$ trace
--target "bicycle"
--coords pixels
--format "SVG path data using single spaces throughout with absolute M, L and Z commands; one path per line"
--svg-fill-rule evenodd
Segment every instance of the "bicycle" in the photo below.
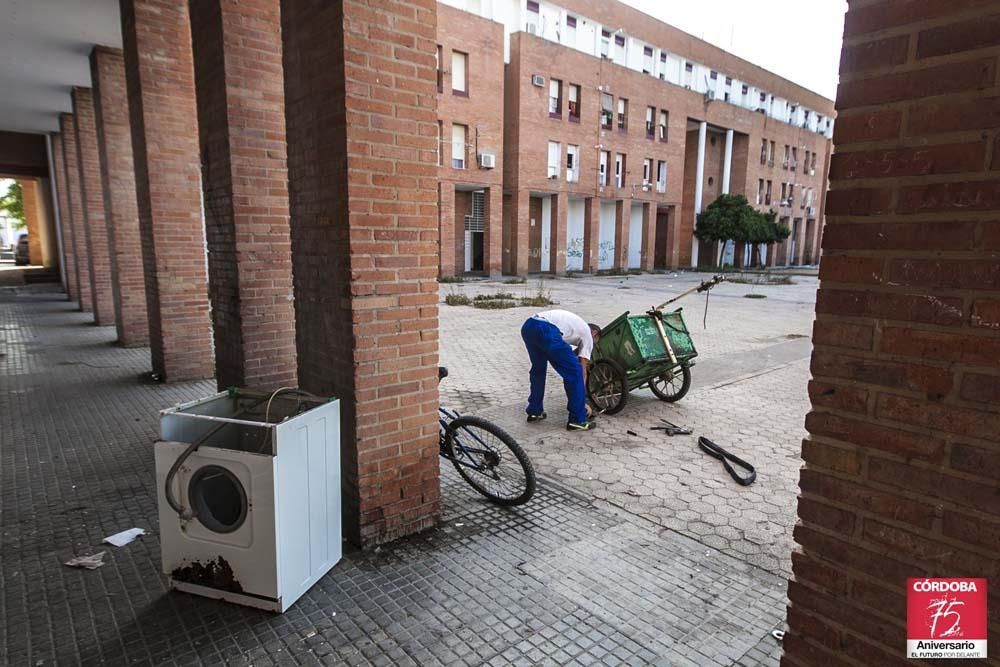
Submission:
M 439 407 L 440 441 L 440 456 L 451 461 L 462 478 L 477 491 L 496 504 L 504 506 L 522 505 L 530 500 L 536 488 L 536 478 L 532 463 L 520 445 L 503 429 L 484 419 L 472 416 L 463 416 L 444 407 Z M 439 366 L 439 381 L 448 376 L 448 369 Z

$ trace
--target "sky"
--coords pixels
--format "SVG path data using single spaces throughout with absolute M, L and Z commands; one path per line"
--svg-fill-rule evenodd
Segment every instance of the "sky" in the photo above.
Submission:
M 831 99 L 835 99 L 836 93 L 846 0 L 684 0 L 621 0 L 627 4 Z

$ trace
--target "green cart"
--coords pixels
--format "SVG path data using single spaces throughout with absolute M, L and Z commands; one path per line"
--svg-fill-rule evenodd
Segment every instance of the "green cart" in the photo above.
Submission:
M 597 411 L 606 414 L 616 414 L 624 408 L 630 391 L 647 386 L 661 401 L 676 402 L 685 396 L 691 386 L 691 370 L 697 353 L 680 309 L 670 312 L 662 312 L 663 307 L 691 293 L 707 291 L 726 278 L 718 276 L 642 315 L 630 315 L 628 311 L 602 329 L 600 340 L 595 347 L 587 380 L 588 398 Z

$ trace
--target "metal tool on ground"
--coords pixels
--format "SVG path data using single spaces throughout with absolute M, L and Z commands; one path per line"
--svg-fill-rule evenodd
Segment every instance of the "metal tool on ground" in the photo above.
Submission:
M 693 433 L 692 429 L 674 424 L 664 419 L 659 420 L 665 424 L 664 426 L 654 426 L 649 430 L 660 431 L 664 431 L 668 436 L 681 435 L 689 435 Z
M 699 437 L 698 441 L 698 445 L 701 450 L 713 457 L 721 461 L 724 467 L 731 477 L 738 483 L 743 486 L 748 486 L 756 481 L 756 470 L 751 464 L 727 451 L 710 440 L 704 437 Z M 733 467 L 733 463 L 747 470 L 750 473 L 745 477 L 741 476 Z

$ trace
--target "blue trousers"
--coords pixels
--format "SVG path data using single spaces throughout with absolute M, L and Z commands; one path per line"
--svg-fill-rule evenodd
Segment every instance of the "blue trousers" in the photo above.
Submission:
M 543 411 L 543 401 L 548 363 L 550 364 L 563 379 L 568 402 L 570 421 L 578 423 L 586 422 L 586 394 L 580 362 L 570 345 L 563 341 L 560 330 L 554 325 L 541 319 L 529 318 L 522 327 L 521 334 L 531 362 L 530 377 L 530 394 L 527 409 L 528 415 L 540 415 Z

